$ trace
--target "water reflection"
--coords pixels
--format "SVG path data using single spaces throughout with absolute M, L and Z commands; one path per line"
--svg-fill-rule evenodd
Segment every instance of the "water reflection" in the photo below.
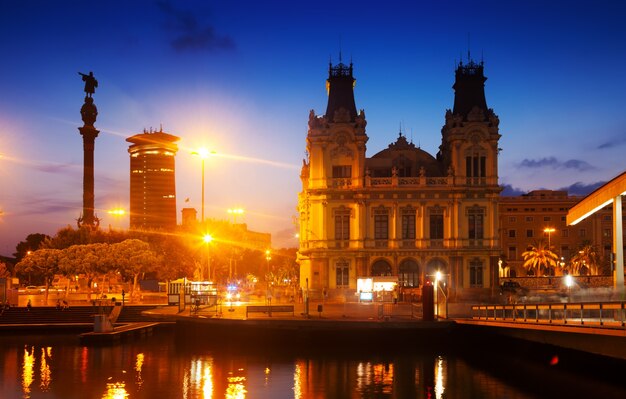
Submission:
M 122 399 L 130 397 L 126 390 L 125 383 L 123 382 L 117 382 L 113 383 L 106 383 L 106 390 L 101 399 Z
M 22 366 L 22 378 L 23 398 L 30 398 L 31 389 L 31 385 L 34 380 L 34 368 L 35 364 L 34 347 L 25 347 L 24 352 Z
M 532 374 L 524 375 L 522 367 L 506 372 L 473 366 L 460 358 L 450 355 L 402 354 L 368 355 L 343 355 L 295 356 L 270 354 L 235 354 L 177 345 L 168 335 L 108 347 L 82 347 L 71 341 L 59 343 L 4 343 L 0 347 L 0 390 L 2 397 L 54 399 L 81 397 L 114 399 L 167 398 L 201 399 L 292 398 L 300 399 L 315 398 L 415 398 L 419 399 L 480 397 L 488 399 L 505 397 L 519 399 L 539 398 L 543 396 L 536 392 L 528 393 L 523 390 L 531 387 L 511 385 L 495 376 L 505 374 L 513 375 L 520 381 L 536 380 L 536 375 L 547 371 L 535 366 Z M 607 390 L 606 383 L 603 389 L 611 394 L 603 397 L 626 397 L 625 390 L 620 387 Z M 573 383 L 579 383 L 584 377 L 569 378 L 561 376 L 560 382 L 566 378 Z M 601 384 L 591 380 L 596 394 Z
M 46 348 L 41 348 L 40 375 L 41 375 L 40 380 L 40 388 L 43 393 L 49 390 L 51 379 L 51 371 L 47 359 L 51 357 L 52 347 L 48 347 Z

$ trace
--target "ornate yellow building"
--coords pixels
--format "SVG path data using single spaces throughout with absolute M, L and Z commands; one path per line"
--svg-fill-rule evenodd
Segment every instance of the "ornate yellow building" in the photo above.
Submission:
M 300 246 L 298 261 L 300 265 L 301 287 L 316 291 L 326 290 L 332 296 L 354 298 L 358 278 L 369 276 L 396 276 L 403 291 L 419 292 L 421 286 L 439 270 L 443 273 L 449 295 L 455 298 L 467 296 L 488 295 L 497 284 L 498 258 L 501 252 L 498 231 L 498 200 L 501 189 L 498 184 L 498 161 L 499 119 L 485 101 L 483 64 L 470 61 L 465 64 L 460 62 L 456 70 L 454 109 L 446 111 L 439 153 L 434 157 L 408 141 L 401 133 L 396 141 L 370 158 L 366 157 L 366 120 L 364 111 L 357 112 L 353 90 L 355 83 L 352 64 L 330 65 L 327 83 L 328 102 L 325 114 L 319 117 L 312 109 L 308 121 L 307 148 L 308 159 L 304 160 L 301 175 L 303 189 L 299 194 Z

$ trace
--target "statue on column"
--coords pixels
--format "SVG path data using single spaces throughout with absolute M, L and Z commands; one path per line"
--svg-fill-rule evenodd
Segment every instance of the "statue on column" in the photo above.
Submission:
M 85 83 L 84 90 L 86 94 L 86 97 L 92 97 L 92 96 L 95 92 L 95 88 L 99 87 L 98 86 L 98 82 L 95 78 L 92 71 L 90 71 L 89 74 L 84 74 L 80 72 L 78 72 L 82 77 L 82 79 Z
M 85 83 L 84 87 L 84 91 L 86 94 L 84 103 L 81 109 L 81 116 L 85 126 L 91 126 L 93 127 L 97 117 L 98 112 L 93 100 L 92 96 L 95 92 L 96 87 L 98 87 L 98 83 L 93 74 L 90 70 L 89 74 L 85 74 L 78 72 L 82 77 L 82 79 Z

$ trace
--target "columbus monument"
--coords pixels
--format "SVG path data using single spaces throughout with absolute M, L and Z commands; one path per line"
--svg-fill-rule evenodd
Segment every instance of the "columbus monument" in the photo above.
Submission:
M 85 84 L 84 89 L 85 94 L 84 103 L 81 108 L 81 117 L 84 125 L 78 128 L 80 133 L 83 137 L 84 161 L 83 190 L 83 210 L 81 216 L 77 219 L 78 227 L 83 227 L 97 228 L 100 222 L 95 214 L 94 207 L 94 154 L 95 140 L 99 132 L 94 126 L 98 113 L 92 97 L 98 84 L 92 72 L 85 74 L 78 72 Z

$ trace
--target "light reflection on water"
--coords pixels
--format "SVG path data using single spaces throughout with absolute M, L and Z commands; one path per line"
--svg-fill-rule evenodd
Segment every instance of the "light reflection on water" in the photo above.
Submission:
M 363 355 L 344 355 L 294 356 L 272 354 L 254 355 L 233 354 L 178 346 L 168 334 L 113 346 L 97 347 L 81 347 L 70 338 L 53 343 L 35 342 L 30 337 L 20 337 L 23 342 L 7 343 L 0 346 L 0 390 L 2 397 L 32 399 L 94 398 L 112 399 L 167 398 L 199 399 L 314 398 L 463 398 L 468 397 L 525 399 L 542 397 L 525 393 L 495 377 L 488 371 L 474 368 L 461 359 L 447 355 L 402 354 L 369 356 Z

